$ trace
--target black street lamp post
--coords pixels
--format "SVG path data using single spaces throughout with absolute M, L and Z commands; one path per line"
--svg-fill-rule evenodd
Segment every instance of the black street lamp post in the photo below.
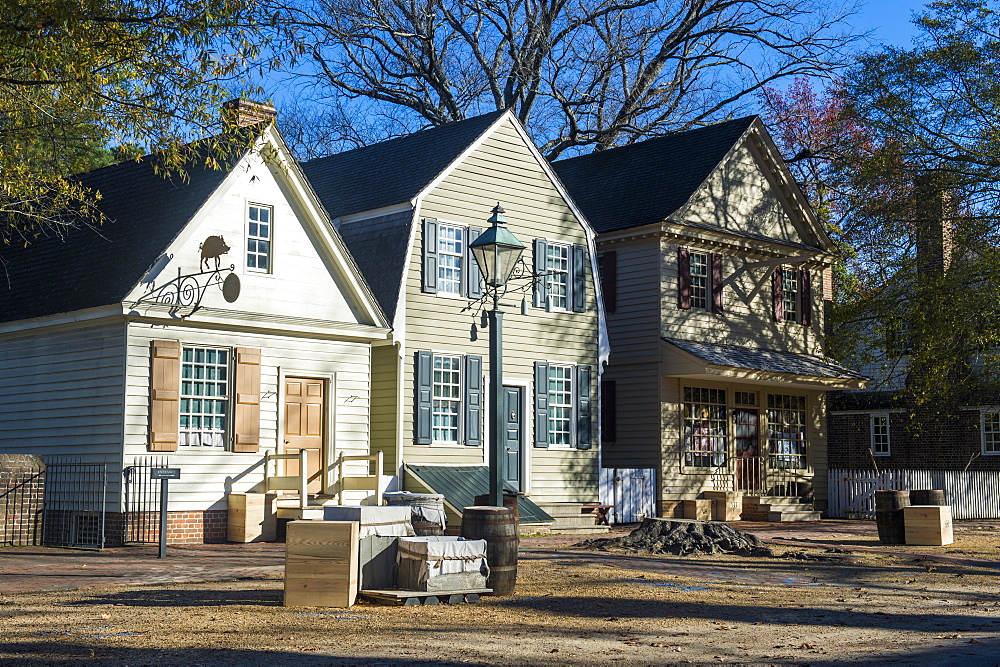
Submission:
M 499 310 L 499 301 L 525 247 L 505 226 L 504 211 L 498 202 L 488 221 L 493 225 L 468 245 L 482 273 L 487 294 L 492 300 L 492 307 L 488 312 L 490 374 L 489 445 L 490 501 L 493 506 L 503 507 L 503 489 L 506 476 L 503 451 L 504 413 L 501 406 L 502 398 L 502 326 L 503 312 Z

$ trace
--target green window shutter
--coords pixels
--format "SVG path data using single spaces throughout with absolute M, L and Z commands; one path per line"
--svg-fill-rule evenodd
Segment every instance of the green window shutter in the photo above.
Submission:
M 423 262 L 422 292 L 436 294 L 438 283 L 438 232 L 436 219 L 427 218 L 423 219 Z
M 573 312 L 585 312 L 587 308 L 586 271 L 586 262 L 587 252 L 585 247 L 577 245 L 572 247 L 572 308 Z
M 471 243 L 477 239 L 482 233 L 482 229 L 474 227 L 469 227 L 467 234 L 465 257 L 465 266 L 466 270 L 463 273 L 466 283 L 465 295 L 471 299 L 478 299 L 482 297 L 483 293 L 482 275 L 478 264 L 475 260 L 469 247 Z
M 576 432 L 578 449 L 590 449 L 592 445 L 592 421 L 591 398 L 592 391 L 591 382 L 591 366 L 577 366 L 577 425 Z
M 534 447 L 539 448 L 548 448 L 548 362 L 535 362 L 534 367 Z
M 482 357 L 477 355 L 467 355 L 465 361 L 464 411 L 465 415 L 465 442 L 466 446 L 481 447 L 483 443 L 482 432 L 482 412 L 483 390 Z
M 540 308 L 547 308 L 547 295 L 548 277 L 543 275 L 546 271 L 547 242 L 543 239 L 534 239 L 533 257 L 534 271 L 537 277 L 534 282 L 533 301 L 534 306 Z
M 432 413 L 433 391 L 433 354 L 428 351 L 417 351 L 415 357 L 415 388 L 416 392 L 415 401 L 415 444 L 429 445 L 432 441 Z

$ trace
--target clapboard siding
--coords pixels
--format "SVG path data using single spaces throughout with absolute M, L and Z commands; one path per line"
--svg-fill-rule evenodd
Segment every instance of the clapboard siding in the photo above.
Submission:
M 171 508 L 179 511 L 186 510 L 224 509 L 226 493 L 258 491 L 262 488 L 264 452 L 280 450 L 281 441 L 280 404 L 283 393 L 281 376 L 317 377 L 328 380 L 327 398 L 334 430 L 328 436 L 330 463 L 339 454 L 367 454 L 369 441 L 370 377 L 371 370 L 370 345 L 362 343 L 308 339 L 251 332 L 223 332 L 177 326 L 166 332 L 157 327 L 134 323 L 129 326 L 128 347 L 128 400 L 125 411 L 126 457 L 147 455 L 150 342 L 157 339 L 181 340 L 182 344 L 227 347 L 252 347 L 261 349 L 260 451 L 251 455 L 226 451 L 180 451 L 169 454 L 170 464 L 182 467 L 182 480 L 171 485 Z M 363 463 L 352 467 L 360 471 Z M 195 473 L 189 476 L 184 471 Z
M 87 460 L 108 460 L 114 469 L 120 466 L 122 453 L 122 412 L 125 392 L 121 372 L 124 366 L 125 326 L 122 320 L 107 323 L 36 331 L 25 335 L 13 335 L 0 338 L 0 452 L 15 453 L 82 456 Z
M 508 119 L 424 198 L 417 216 L 485 228 L 492 209 L 499 201 L 506 211 L 509 229 L 528 247 L 523 256 L 528 265 L 532 266 L 532 241 L 537 237 L 586 247 L 586 233 Z M 530 290 L 525 296 L 529 304 L 528 315 L 520 315 L 521 294 L 507 296 L 503 331 L 505 380 L 523 383 L 530 398 L 535 360 L 591 366 L 593 370 L 592 397 L 594 448 L 586 450 L 531 449 L 530 453 L 530 494 L 535 501 L 589 501 L 597 499 L 597 358 L 598 318 L 588 249 L 587 279 L 588 309 L 585 313 L 549 313 L 531 306 Z M 406 276 L 406 352 L 402 362 L 402 443 L 406 463 L 484 465 L 484 448 L 413 445 L 414 351 L 425 350 L 481 355 L 484 359 L 483 373 L 487 375 L 489 330 L 480 329 L 479 312 L 462 312 L 469 301 L 421 293 L 423 225 L 416 225 L 414 249 Z M 532 422 L 530 410 L 525 413 L 527 444 L 530 449 Z M 477 329 L 477 340 L 471 340 L 474 325 Z
M 602 462 L 603 467 L 639 468 L 659 467 L 660 440 L 659 382 L 656 372 L 657 364 L 654 360 L 646 363 L 612 363 L 604 375 L 603 380 L 616 382 L 616 439 L 603 445 Z
M 397 475 L 397 434 L 398 354 L 395 346 L 379 346 L 372 349 L 372 396 L 371 419 L 371 446 L 373 453 L 377 450 L 383 451 L 384 474 Z

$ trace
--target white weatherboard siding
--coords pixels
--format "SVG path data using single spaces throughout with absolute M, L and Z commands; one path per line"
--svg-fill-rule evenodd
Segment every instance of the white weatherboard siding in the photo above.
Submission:
M 314 377 L 327 380 L 328 405 L 331 411 L 326 422 L 332 429 L 327 440 L 330 445 L 328 464 L 340 454 L 368 454 L 369 430 L 369 410 L 370 346 L 364 343 L 318 340 L 256 332 L 224 332 L 177 326 L 166 332 L 156 325 L 130 323 L 128 339 L 128 381 L 125 411 L 125 457 L 128 464 L 137 456 L 169 456 L 170 465 L 182 468 L 182 479 L 171 483 L 171 511 L 192 511 L 225 508 L 226 493 L 262 490 L 264 453 L 280 449 L 283 427 L 280 406 L 283 399 L 282 376 Z M 261 349 L 261 418 L 260 451 L 256 453 L 236 453 L 222 450 L 192 451 L 182 447 L 175 453 L 147 452 L 149 408 L 149 361 L 150 341 L 159 339 L 175 339 L 186 345 L 225 347 L 253 347 Z
M 586 233 L 508 119 L 423 199 L 417 218 L 435 218 L 440 221 L 487 228 L 491 210 L 499 201 L 506 211 L 509 230 L 528 247 L 522 257 L 532 266 L 532 241 L 536 238 L 587 246 Z M 528 315 L 520 315 L 520 293 L 507 296 L 503 332 L 505 380 L 525 384 L 530 407 L 534 361 L 587 365 L 592 367 L 593 446 L 590 450 L 532 448 L 533 422 L 531 409 L 525 412 L 526 441 L 524 447 L 530 462 L 528 482 L 531 499 L 543 502 L 570 502 L 597 501 L 597 456 L 598 314 L 592 277 L 587 271 L 587 313 L 558 313 L 532 307 L 530 290 L 524 295 L 529 304 Z M 469 300 L 421 293 L 422 225 L 416 225 L 414 251 L 406 274 L 406 355 L 403 360 L 402 435 L 405 462 L 413 464 L 458 465 L 484 465 L 483 447 L 446 447 L 413 445 L 414 351 L 422 350 L 482 355 L 484 374 L 488 376 L 488 330 L 480 329 L 478 340 L 470 340 L 471 327 L 480 325 L 479 312 L 461 312 Z

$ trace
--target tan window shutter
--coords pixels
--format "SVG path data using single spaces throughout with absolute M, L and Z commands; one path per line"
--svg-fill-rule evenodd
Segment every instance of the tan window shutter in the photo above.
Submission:
M 179 397 L 181 346 L 179 341 L 165 340 L 154 340 L 151 344 L 150 409 L 150 434 L 148 447 L 149 451 L 163 452 L 177 451 L 179 436 Z
M 259 450 L 260 428 L 260 377 L 261 355 L 260 348 L 236 348 L 234 431 L 233 452 L 254 453 Z

